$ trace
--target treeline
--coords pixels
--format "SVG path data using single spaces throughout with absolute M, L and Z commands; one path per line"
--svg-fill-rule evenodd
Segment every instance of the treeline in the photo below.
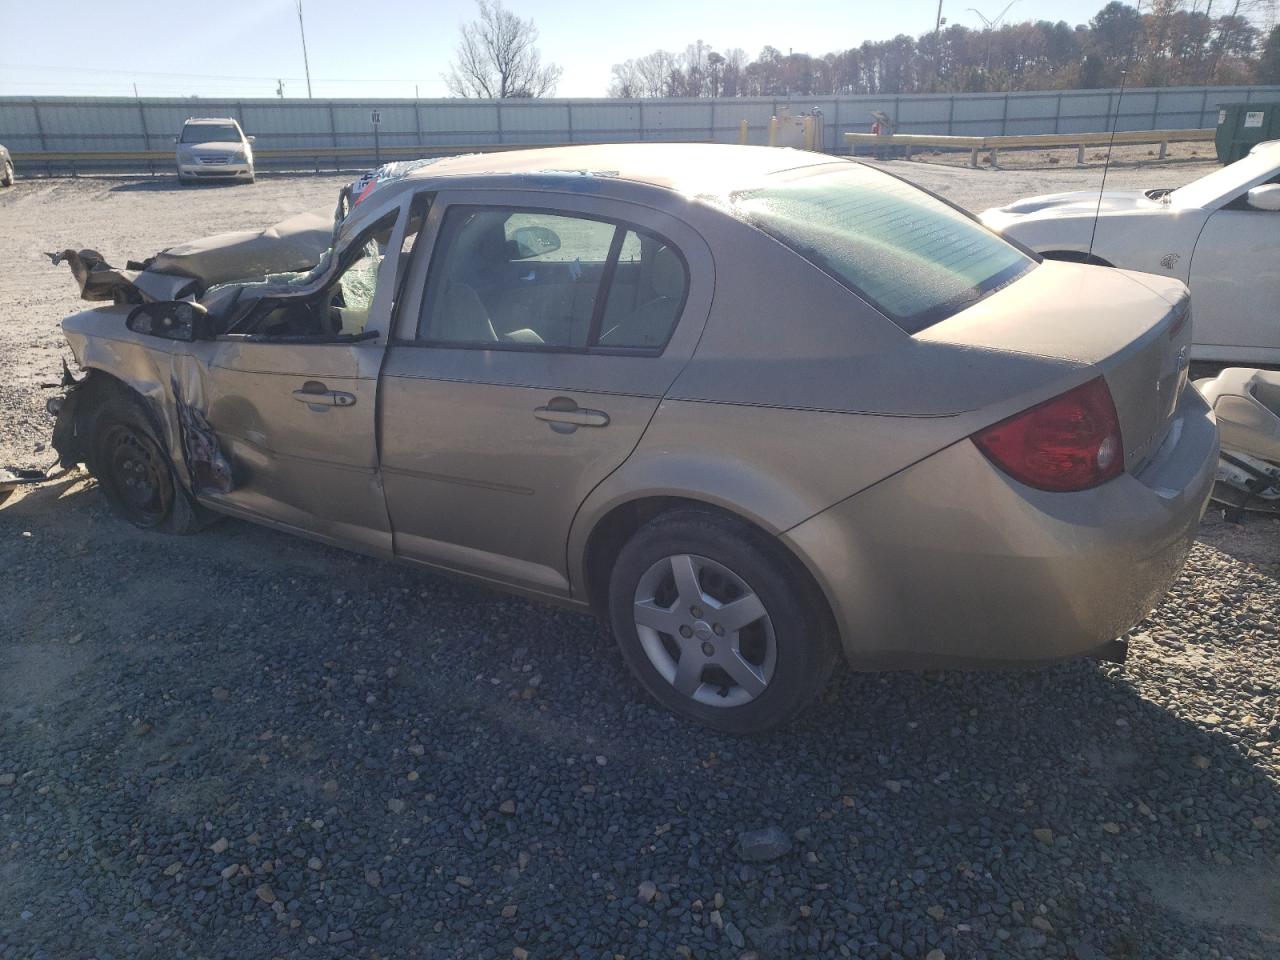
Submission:
M 1119 85 L 1127 69 L 1129 86 L 1280 83 L 1280 26 L 1265 34 L 1248 18 L 1273 0 L 1157 0 L 1145 14 L 1118 0 L 1112 0 L 1084 25 L 1045 21 L 1016 23 L 975 30 L 955 23 L 915 38 L 905 34 L 822 56 L 780 51 L 767 45 L 753 61 L 739 48 L 717 51 L 700 40 L 678 53 L 660 51 L 613 66 L 609 94 L 616 97 L 707 97 L 968 92 L 1097 88 Z

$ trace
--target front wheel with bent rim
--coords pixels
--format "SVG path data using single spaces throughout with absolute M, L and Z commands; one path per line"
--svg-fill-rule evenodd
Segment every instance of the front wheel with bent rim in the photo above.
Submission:
M 742 522 L 710 512 L 686 510 L 660 516 L 640 530 L 623 548 L 611 573 L 609 602 L 612 625 L 626 662 L 647 690 L 670 710 L 715 729 L 741 734 L 765 731 L 788 722 L 821 692 L 838 657 L 824 611 L 823 601 L 799 564 L 769 537 Z
M 196 507 L 184 489 L 177 484 L 169 459 L 138 400 L 113 390 L 96 408 L 89 427 L 88 465 L 114 511 L 138 528 L 176 533 L 194 532 L 201 526 Z

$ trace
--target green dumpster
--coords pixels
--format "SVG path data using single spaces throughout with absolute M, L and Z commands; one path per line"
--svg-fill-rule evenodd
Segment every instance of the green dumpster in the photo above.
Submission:
M 1280 139 L 1280 102 L 1252 102 L 1245 103 L 1219 104 L 1219 109 L 1215 140 L 1217 157 L 1220 162 L 1226 164 L 1234 162 L 1247 155 L 1254 145 L 1263 141 Z

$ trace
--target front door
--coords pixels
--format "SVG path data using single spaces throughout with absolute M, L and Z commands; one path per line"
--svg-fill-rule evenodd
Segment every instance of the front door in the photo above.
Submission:
M 1243 196 L 1211 214 L 1199 236 L 1193 252 L 1189 283 L 1193 293 L 1193 319 L 1196 345 L 1206 345 L 1212 356 L 1273 363 L 1280 362 L 1280 212 L 1250 209 Z
M 314 295 L 264 298 L 232 332 L 213 341 L 193 344 L 191 361 L 174 380 L 178 399 L 199 413 L 216 436 L 229 476 L 210 475 L 204 484 L 195 468 L 199 496 L 225 510 L 349 546 L 390 555 L 391 535 L 378 472 L 377 432 L 377 383 L 401 257 L 386 254 L 404 249 L 412 242 L 398 209 L 386 215 L 338 254 L 338 270 Z
M 220 340 L 210 344 L 200 370 L 203 396 L 193 399 L 204 409 L 231 470 L 230 489 L 205 488 L 200 496 L 253 519 L 264 519 L 337 542 L 359 544 L 384 551 L 390 546 L 386 514 L 378 483 L 375 437 L 376 375 L 384 345 L 373 341 L 356 344 L 293 344 Z
M 424 256 L 414 262 L 396 337 L 389 350 L 380 390 L 383 477 L 397 555 L 557 595 L 568 594 L 566 547 L 571 520 L 591 489 L 625 461 L 639 441 L 664 393 L 691 354 L 710 306 L 711 264 L 705 245 L 687 226 L 647 208 L 597 199 L 531 194 L 525 202 L 493 203 L 492 194 L 438 196 L 432 215 L 434 240 L 429 279 Z

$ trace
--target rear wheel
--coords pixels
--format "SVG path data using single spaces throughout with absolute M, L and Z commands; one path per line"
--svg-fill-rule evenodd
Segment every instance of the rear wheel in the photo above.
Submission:
M 196 506 L 184 489 L 177 483 L 170 461 L 139 401 L 121 391 L 113 391 L 96 407 L 89 426 L 88 465 L 114 512 L 139 528 L 182 534 L 196 531 L 201 526 Z
M 0 173 L 0 185 L 7 187 L 12 186 L 14 179 L 14 169 L 11 162 L 6 160 Z
M 798 563 L 770 538 L 737 519 L 690 509 L 660 516 L 640 530 L 623 548 L 611 574 L 609 603 L 612 626 L 627 664 L 647 690 L 668 709 L 712 728 L 738 734 L 761 732 L 787 723 L 822 691 L 839 656 L 828 626 L 823 600 Z

